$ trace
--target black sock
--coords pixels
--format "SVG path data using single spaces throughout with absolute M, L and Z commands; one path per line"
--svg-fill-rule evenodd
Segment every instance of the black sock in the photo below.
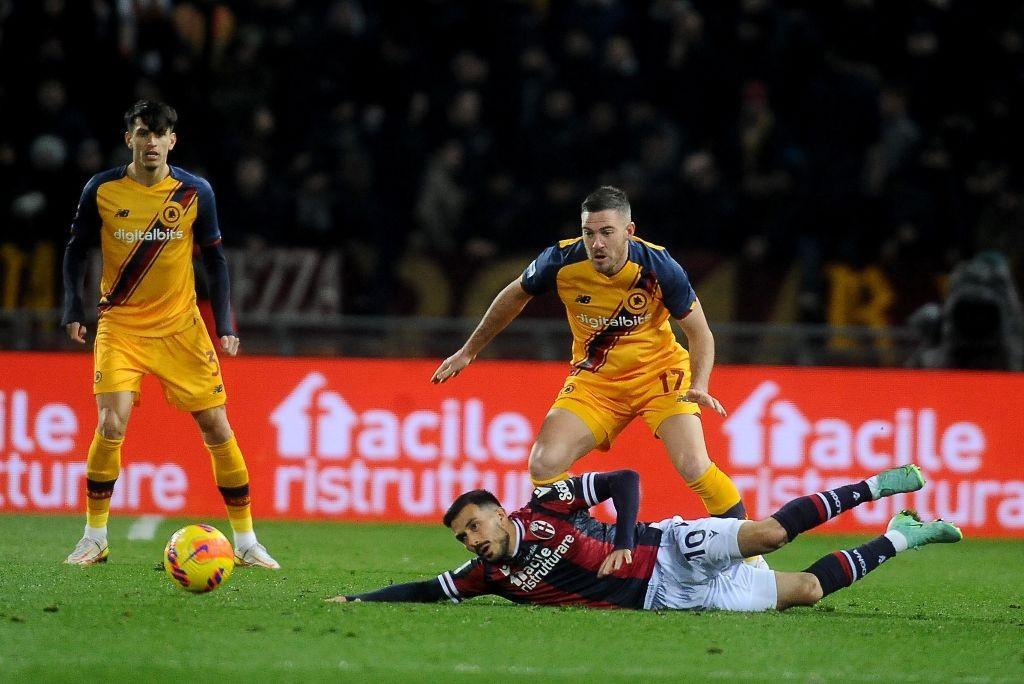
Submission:
M 712 515 L 711 517 L 728 518 L 747 519 L 747 513 L 743 501 L 741 500 L 724 512 Z
M 785 529 L 790 542 L 799 534 L 818 526 L 842 512 L 850 509 L 864 502 L 873 500 L 870 489 L 865 480 L 858 483 L 844 486 L 792 500 L 772 515 Z
M 868 573 L 896 554 L 896 550 L 890 540 L 884 536 L 880 536 L 861 546 L 848 550 L 838 551 L 821 558 L 804 571 L 815 575 L 819 580 L 824 597 L 842 588 L 850 586 L 854 581 L 861 579 Z
M 87 498 L 92 499 L 98 499 L 111 498 L 116 481 L 116 479 L 107 481 L 99 481 L 87 478 L 86 485 Z

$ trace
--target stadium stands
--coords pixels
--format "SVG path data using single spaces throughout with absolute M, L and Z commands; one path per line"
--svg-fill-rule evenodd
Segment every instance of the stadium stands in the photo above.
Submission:
M 988 248 L 1002 252 L 1011 278 L 1019 282 L 1024 265 L 1021 100 L 1024 67 L 1024 16 L 1018 3 L 746 0 L 738 3 L 701 0 L 374 3 L 356 0 L 301 2 L 296 0 L 0 3 L 0 60 L 9 65 L 0 80 L 0 303 L 5 311 L 58 307 L 60 247 L 81 186 L 92 173 L 127 161 L 118 128 L 121 112 L 139 96 L 166 99 L 181 111 L 183 124 L 172 162 L 209 176 L 218 194 L 222 226 L 236 259 L 269 246 L 337 255 L 334 314 L 461 316 L 492 294 L 473 291 L 510 260 L 572 234 L 579 201 L 594 184 L 614 181 L 630 191 L 641 236 L 669 247 L 700 285 L 714 282 L 715 323 L 824 324 L 890 330 L 927 302 L 942 301 L 953 266 Z M 879 345 L 874 363 L 902 363 Z M 831 349 L 841 349 L 850 337 L 829 335 Z M 414 274 L 430 274 L 433 284 L 424 288 Z M 552 312 L 538 306 L 527 314 L 544 317 Z

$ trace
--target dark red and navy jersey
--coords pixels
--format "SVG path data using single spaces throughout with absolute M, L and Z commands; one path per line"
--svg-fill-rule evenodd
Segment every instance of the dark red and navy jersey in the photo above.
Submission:
M 654 569 L 662 533 L 660 529 L 647 523 L 637 523 L 635 527 L 635 545 L 632 552 L 633 562 L 609 577 L 598 578 L 597 571 L 604 560 L 615 548 L 615 525 L 602 523 L 590 516 L 588 509 L 600 502 L 594 484 L 596 473 L 587 474 L 536 488 L 530 501 L 525 507 L 508 515 L 516 531 L 513 557 L 505 561 L 493 563 L 477 558 L 437 577 L 445 596 L 455 602 L 486 594 L 497 595 L 517 603 L 556 605 L 581 605 L 603 608 L 642 608 L 650 578 Z

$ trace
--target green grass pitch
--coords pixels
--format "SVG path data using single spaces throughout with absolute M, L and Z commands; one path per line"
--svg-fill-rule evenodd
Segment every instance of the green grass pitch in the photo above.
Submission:
M 239 568 L 225 586 L 208 595 L 188 595 L 154 569 L 167 537 L 186 520 L 164 520 L 152 541 L 128 541 L 129 518 L 111 519 L 111 562 L 89 569 L 60 564 L 81 533 L 82 516 L 0 516 L 0 681 L 193 681 L 224 677 L 237 681 L 569 681 L 795 680 L 800 681 L 1024 681 L 1024 542 L 974 540 L 907 553 L 814 608 L 762 614 L 684 613 L 517 607 L 497 599 L 479 598 L 461 605 L 326 604 L 324 597 L 432 576 L 460 564 L 467 556 L 442 527 L 269 522 L 258 525 L 261 538 L 285 568 L 279 572 Z M 777 570 L 799 570 L 828 551 L 859 544 L 864 538 L 806 535 L 769 559 Z M 226 521 L 211 521 L 226 531 Z

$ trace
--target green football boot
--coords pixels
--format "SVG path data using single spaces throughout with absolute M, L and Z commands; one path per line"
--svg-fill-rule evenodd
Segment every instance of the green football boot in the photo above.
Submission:
M 919 490 L 925 485 L 925 479 L 919 467 L 913 464 L 908 464 L 900 467 L 882 471 L 876 475 L 878 486 L 878 498 L 887 497 L 899 493 L 905 493 Z
M 895 530 L 901 533 L 907 539 L 908 549 L 915 549 L 931 543 L 952 543 L 959 542 L 963 537 L 962 531 L 952 523 L 939 519 L 925 523 L 921 521 L 917 513 L 911 510 L 904 510 L 892 518 L 887 527 L 887 531 Z

